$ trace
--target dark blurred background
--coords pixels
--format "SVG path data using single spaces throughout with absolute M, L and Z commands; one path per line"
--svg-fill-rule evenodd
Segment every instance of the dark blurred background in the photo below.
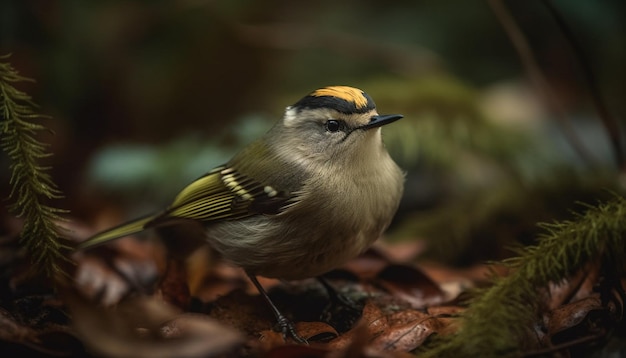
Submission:
M 408 172 L 407 194 L 398 218 L 413 222 L 413 214 L 446 208 L 450 214 L 436 222 L 444 228 L 451 218 L 468 218 L 472 205 L 504 212 L 493 194 L 506 187 L 506 204 L 516 203 L 510 193 L 524 193 L 524 197 L 564 171 L 568 179 L 551 185 L 560 188 L 608 173 L 609 183 L 617 182 L 616 157 L 595 111 L 576 55 L 541 1 L 504 1 L 525 36 L 559 104 L 580 142 L 577 147 L 542 93 L 529 80 L 514 48 L 487 1 L 326 1 L 304 2 L 276 0 L 263 1 L 155 0 L 151 1 L 81 0 L 1 0 L 0 5 L 0 54 L 13 54 L 8 60 L 21 74 L 37 82 L 19 84 L 40 106 L 40 112 L 53 117 L 43 123 L 55 133 L 41 138 L 52 145 L 51 174 L 67 197 L 58 205 L 70 209 L 73 217 L 90 223 L 110 207 L 122 218 L 152 210 L 170 200 L 186 183 L 225 161 L 239 148 L 267 130 L 286 107 L 317 87 L 338 84 L 360 87 L 372 95 L 382 113 L 403 113 L 407 117 L 385 131 L 388 148 Z M 619 120 L 626 114 L 626 1 L 559 0 L 551 2 L 566 20 L 586 54 L 609 110 Z M 434 235 L 444 233 L 409 227 L 398 236 Z M 8 166 L 3 155 L 1 171 L 3 192 L 8 192 Z M 520 224 L 517 215 L 504 218 L 507 228 Z M 579 198 L 565 193 L 566 202 Z M 531 220 L 553 218 L 552 213 Z M 609 185 L 589 185 L 595 189 Z

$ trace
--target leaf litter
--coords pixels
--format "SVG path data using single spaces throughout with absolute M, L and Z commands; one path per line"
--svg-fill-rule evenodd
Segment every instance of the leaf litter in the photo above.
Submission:
M 427 262 L 414 263 L 422 250 L 419 243 L 386 244 L 379 243 L 362 255 L 324 276 L 343 301 L 336 302 L 322 284 L 313 279 L 293 282 L 265 279 L 261 282 L 283 314 L 293 321 L 299 334 L 308 340 L 309 345 L 298 345 L 277 333 L 273 315 L 242 271 L 217 259 L 206 249 L 198 250 L 185 261 L 168 257 L 163 247 L 148 241 L 126 239 L 84 254 L 75 254 L 74 283 L 65 285 L 57 292 L 34 292 L 28 279 L 16 286 L 14 277 L 19 277 L 19 255 L 5 255 L 12 258 L 2 264 L 13 269 L 4 275 L 0 311 L 0 342 L 7 353 L 35 352 L 44 356 L 166 357 L 170 356 L 203 357 L 220 356 L 309 357 L 409 357 L 437 337 L 455 334 L 472 288 L 488 285 L 490 274 L 507 275 L 506 267 L 478 265 L 464 269 L 454 269 Z M 603 293 L 597 291 L 598 268 L 590 266 L 567 281 L 552 285 L 546 296 L 544 313 L 536 328 L 539 354 L 573 346 L 606 335 L 603 324 L 623 314 L 623 295 L 618 287 Z M 10 238 L 2 238 L 0 252 L 9 253 L 15 246 Z

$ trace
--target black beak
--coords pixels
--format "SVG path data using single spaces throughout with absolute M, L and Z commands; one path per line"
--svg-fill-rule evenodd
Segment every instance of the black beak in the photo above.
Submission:
M 378 115 L 371 117 L 370 122 L 366 124 L 359 127 L 357 128 L 360 129 L 367 130 L 373 128 L 379 127 L 396 121 L 404 117 L 402 116 L 404 115 L 397 114 L 394 114 L 390 115 Z

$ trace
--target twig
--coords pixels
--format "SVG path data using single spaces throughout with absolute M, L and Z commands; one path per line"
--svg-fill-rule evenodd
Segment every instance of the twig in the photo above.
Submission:
M 548 105 L 552 110 L 566 137 L 575 151 L 577 152 L 581 159 L 591 166 L 597 166 L 598 161 L 593 156 L 587 149 L 574 130 L 565 112 L 566 112 L 552 91 L 535 58 L 532 50 L 526 38 L 508 10 L 503 4 L 501 0 L 488 0 L 489 4 L 520 57 L 522 64 L 531 80 L 537 89 L 541 98 L 545 98 Z
M 570 28 L 550 0 L 541 0 L 555 21 L 573 50 L 581 68 L 590 96 L 602 123 L 606 130 L 614 150 L 618 167 L 623 170 L 626 170 L 626 160 L 623 150 L 624 146 L 622 134 L 620 130 L 618 121 L 614 118 L 608 110 L 602 98 L 600 89 L 598 85 L 590 63 L 583 49 Z
M 573 340 L 548 347 L 534 350 L 523 353 L 524 358 L 536 357 L 555 356 L 555 353 L 580 346 L 580 345 L 587 344 L 598 341 L 606 336 L 607 334 L 606 330 L 602 329 L 598 332 L 581 337 L 573 339 Z

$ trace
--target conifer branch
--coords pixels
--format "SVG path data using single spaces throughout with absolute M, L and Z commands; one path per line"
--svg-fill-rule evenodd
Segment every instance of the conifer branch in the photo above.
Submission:
M 35 136 L 46 129 L 43 125 L 33 122 L 46 117 L 35 112 L 37 107 L 29 95 L 14 87 L 13 83 L 33 80 L 20 76 L 8 62 L 1 62 L 8 59 L 9 55 L 0 57 L 0 146 L 10 159 L 10 178 L 11 192 L 9 196 L 12 202 L 8 209 L 13 214 L 24 219 L 24 224 L 20 237 L 20 243 L 26 248 L 34 263 L 33 268 L 51 277 L 62 272 L 60 262 L 66 258 L 63 254 L 64 244 L 59 240 L 61 228 L 56 224 L 62 220 L 60 214 L 66 212 L 45 203 L 52 199 L 58 199 L 63 196 L 47 172 L 49 168 L 37 163 L 42 159 L 52 155 L 46 151 L 47 145 L 38 141 Z
M 623 238 L 626 234 L 626 199 L 617 197 L 611 201 L 589 209 L 575 220 L 542 225 L 546 232 L 538 245 L 523 248 L 519 256 L 505 261 L 513 270 L 509 276 L 495 280 L 494 284 L 476 297 L 461 317 L 461 328 L 455 335 L 441 340 L 424 354 L 428 357 L 485 356 L 497 356 L 518 355 L 528 348 L 525 343 L 533 340 L 533 325 L 539 320 L 541 301 L 549 283 L 562 282 L 594 260 L 599 260 L 617 275 L 622 274 L 626 263 L 626 244 Z

